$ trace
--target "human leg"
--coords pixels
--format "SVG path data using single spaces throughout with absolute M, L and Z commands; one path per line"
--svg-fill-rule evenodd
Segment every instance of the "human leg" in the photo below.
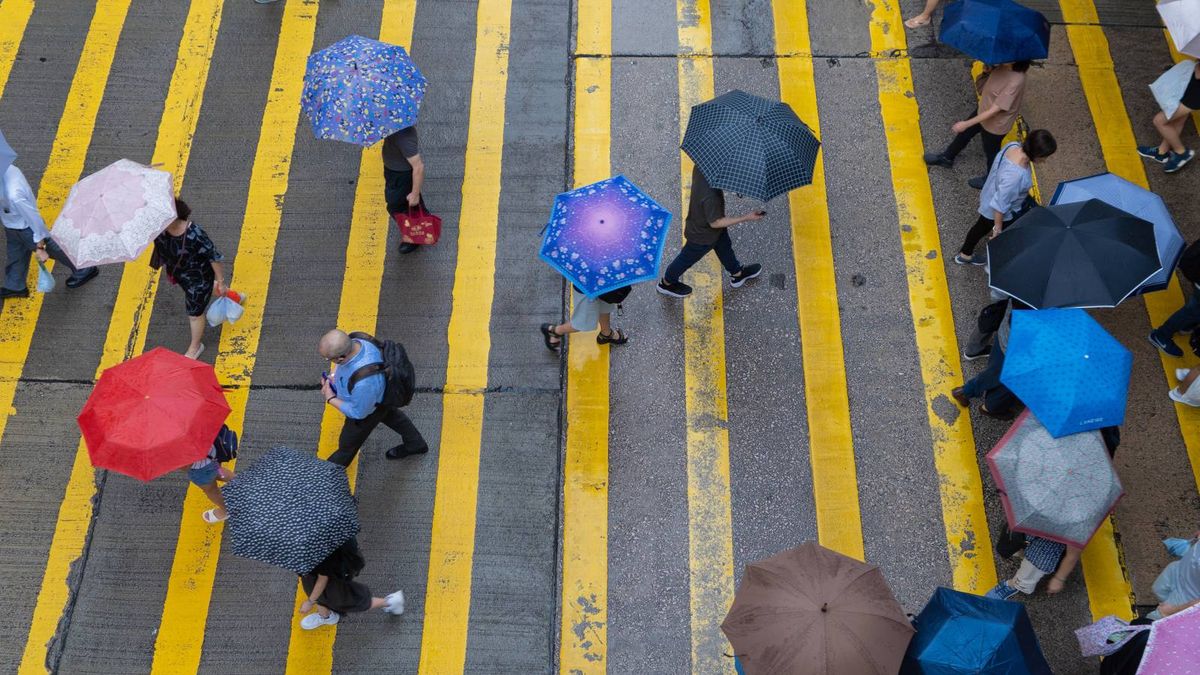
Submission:
M 985 166 L 983 175 L 986 176 L 990 171 L 996 157 L 999 153 L 1003 143 L 1004 135 L 991 133 L 981 127 L 980 130 L 981 142 L 983 147 Z
M 1032 563 L 1028 560 L 1022 560 L 1021 564 L 1017 572 L 1012 579 L 1007 582 L 1009 586 L 1027 595 L 1033 594 L 1036 590 L 1038 583 L 1048 574 L 1039 569 Z
M 398 407 L 386 408 L 381 420 L 384 424 L 401 436 L 402 444 L 389 449 L 386 454 L 388 459 L 397 459 L 416 454 L 422 454 L 428 451 L 427 443 L 409 417 Z
M 932 15 L 940 1 L 941 0 L 926 0 L 925 7 L 921 13 L 908 19 L 904 22 L 905 26 L 911 29 L 928 25 L 932 19 Z
M 1192 330 L 1200 324 L 1200 289 L 1194 289 L 1186 302 L 1153 331 L 1152 335 L 1160 341 L 1165 342 L 1170 342 L 1175 334 Z
M 722 265 L 726 271 L 732 275 L 739 273 L 742 269 L 742 265 L 738 260 L 733 248 L 732 241 L 727 229 L 723 229 L 714 245 L 712 247 Z
M 188 358 L 198 358 L 203 349 L 202 341 L 206 320 L 204 316 L 189 316 L 189 323 L 190 339 L 189 346 L 185 353 Z
M 6 260 L 4 289 L 8 291 L 19 291 L 26 290 L 30 258 L 35 247 L 32 237 L 32 232 L 27 228 L 23 230 L 17 230 L 5 228 L 6 244 Z
M 982 129 L 981 124 L 975 124 L 955 136 L 945 150 L 940 154 L 952 162 L 956 157 Z M 975 116 L 975 109 L 969 113 L 968 117 Z
M 345 467 L 349 466 L 363 444 L 383 417 L 383 410 L 379 407 L 365 418 L 359 419 L 346 418 L 339 436 L 338 449 L 329 456 L 328 461 Z
M 977 244 L 993 229 L 995 224 L 993 219 L 980 215 L 968 231 L 963 244 L 960 249 L 960 254 L 965 257 L 971 256 Z
M 1155 115 L 1153 122 L 1156 129 L 1162 137 L 1162 141 L 1159 146 L 1160 154 L 1168 151 L 1180 154 L 1184 153 L 1186 149 L 1181 140 L 1181 133 L 1187 120 L 1190 115 L 1191 111 L 1188 107 L 1181 104 L 1173 116 L 1169 119 L 1161 112 Z
M 671 284 L 678 283 L 682 275 L 706 255 L 714 247 L 710 245 L 695 244 L 686 241 L 680 251 L 670 264 L 664 274 L 664 280 Z
M 384 167 L 385 183 L 385 201 L 389 214 L 395 213 L 407 210 L 407 194 L 411 192 L 412 178 L 412 171 L 396 171 Z

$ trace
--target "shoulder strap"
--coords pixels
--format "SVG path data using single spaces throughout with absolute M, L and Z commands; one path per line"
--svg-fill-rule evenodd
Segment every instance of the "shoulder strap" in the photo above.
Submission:
M 378 362 L 361 366 L 352 373 L 348 381 L 348 393 L 352 393 L 354 387 L 356 383 L 362 380 L 375 375 L 384 373 L 386 367 L 384 363 Z

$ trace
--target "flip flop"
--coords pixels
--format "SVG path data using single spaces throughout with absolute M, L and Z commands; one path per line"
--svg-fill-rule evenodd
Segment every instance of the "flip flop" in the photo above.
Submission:
M 210 524 L 214 524 L 225 521 L 228 517 L 228 512 L 224 518 L 218 518 L 215 513 L 215 509 L 211 509 L 204 512 L 202 515 L 204 521 Z
M 923 21 L 918 21 L 918 17 L 913 17 L 903 22 L 907 28 L 912 29 L 927 26 L 931 23 L 931 19 L 926 19 Z
M 199 348 L 195 354 L 189 357 L 185 352 L 185 357 L 190 358 L 194 360 L 198 360 L 200 356 L 204 353 L 205 349 L 205 344 L 201 343 Z
M 558 352 L 560 346 L 562 341 L 562 336 L 559 335 L 554 331 L 555 325 L 547 323 L 540 326 L 540 330 L 543 335 L 544 343 L 547 349 L 553 352 Z M 558 342 L 551 342 L 552 337 L 558 338 Z

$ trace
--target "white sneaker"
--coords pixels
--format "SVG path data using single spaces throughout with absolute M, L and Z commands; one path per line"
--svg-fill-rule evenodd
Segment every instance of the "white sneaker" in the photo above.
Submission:
M 1186 378 L 1191 369 L 1188 368 L 1178 368 L 1174 370 L 1177 380 L 1181 381 Z
M 300 623 L 302 628 L 306 630 L 312 630 L 325 625 L 336 625 L 340 619 L 340 615 L 336 612 L 331 611 L 328 617 L 322 617 L 318 612 L 314 612 L 304 617 Z
M 385 597 L 386 603 L 383 609 L 384 612 L 395 615 L 400 615 L 404 613 L 405 604 L 403 591 L 397 591 Z

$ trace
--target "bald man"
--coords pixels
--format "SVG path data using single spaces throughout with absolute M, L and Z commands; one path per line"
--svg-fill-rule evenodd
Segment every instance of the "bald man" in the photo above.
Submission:
M 336 329 L 328 332 L 319 340 L 318 351 L 321 357 L 334 363 L 334 371 L 329 377 L 322 376 L 321 390 L 327 404 L 333 406 L 346 417 L 339 439 L 338 450 L 329 457 L 329 461 L 348 467 L 374 428 L 382 423 L 401 435 L 402 443 L 386 451 L 385 456 L 391 460 L 428 452 L 428 445 L 407 415 L 399 407 L 381 405 L 386 387 L 386 376 L 381 372 L 365 377 L 350 387 L 350 379 L 359 368 L 384 362 L 380 350 L 369 341 L 351 338 L 347 333 Z

